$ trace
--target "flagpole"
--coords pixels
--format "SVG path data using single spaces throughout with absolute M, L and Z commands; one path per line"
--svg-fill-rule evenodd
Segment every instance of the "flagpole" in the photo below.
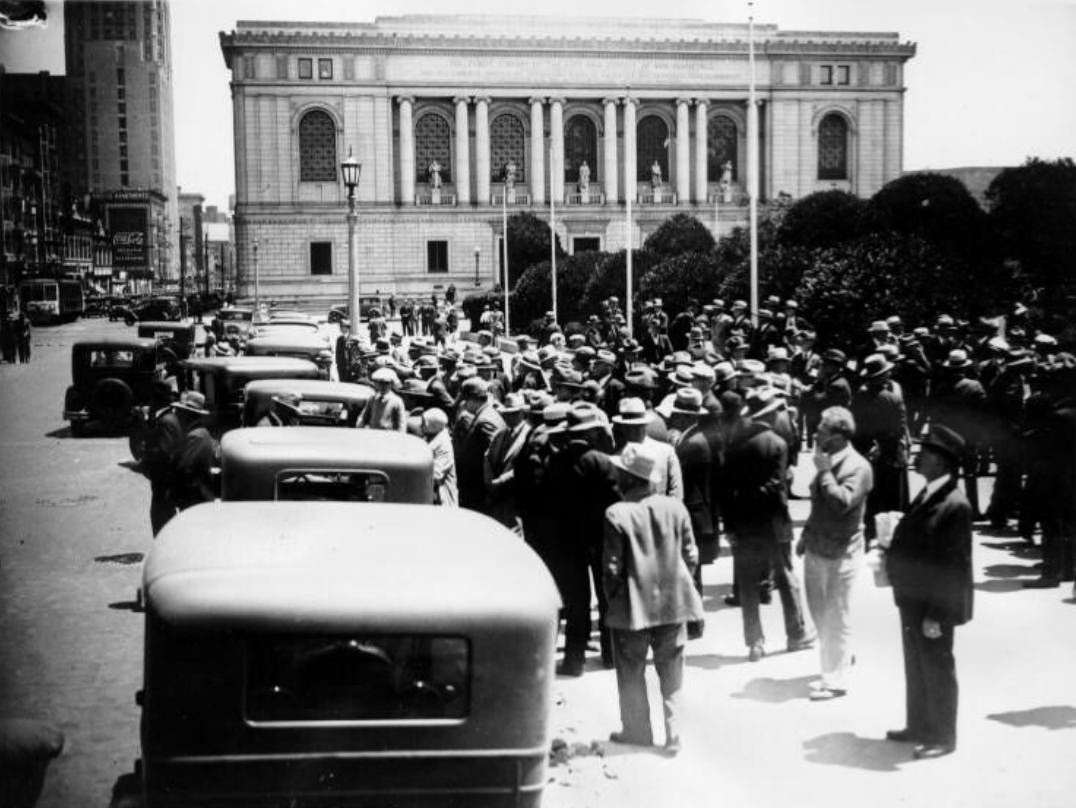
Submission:
M 503 235 L 502 239 L 503 253 L 504 277 L 504 336 L 508 338 L 510 333 L 509 326 L 509 285 L 508 239 L 507 220 L 507 172 L 506 170 L 504 186 L 502 197 L 502 231 Z
M 559 317 L 557 295 L 556 241 L 555 218 L 555 208 L 554 203 L 555 191 L 552 174 L 550 180 L 550 228 L 551 250 L 551 269 L 552 291 L 552 309 L 554 313 L 554 321 L 559 323 Z M 553 167 L 551 164 L 551 171 Z
M 755 60 L 753 18 L 753 0 L 749 0 L 749 94 L 747 116 L 748 185 L 750 248 L 750 299 L 752 323 L 757 327 L 759 306 L 757 197 L 759 190 L 758 114 L 756 96 Z

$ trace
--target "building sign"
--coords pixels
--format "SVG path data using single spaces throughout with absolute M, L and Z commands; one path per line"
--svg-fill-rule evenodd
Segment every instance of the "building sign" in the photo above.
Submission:
M 149 211 L 147 207 L 109 207 L 110 228 L 113 235 L 113 265 L 114 269 L 148 271 L 150 254 Z

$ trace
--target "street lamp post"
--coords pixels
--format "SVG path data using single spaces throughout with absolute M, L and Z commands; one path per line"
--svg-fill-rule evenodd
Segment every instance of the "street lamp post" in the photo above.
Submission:
M 354 157 L 350 146 L 348 157 L 341 164 L 342 179 L 347 190 L 348 210 L 347 214 L 348 238 L 348 314 L 352 335 L 357 334 L 359 330 L 360 311 L 359 304 L 359 285 L 355 235 L 357 222 L 356 199 L 355 193 L 361 174 L 361 165 Z
M 474 246 L 475 274 L 474 283 L 475 287 L 480 286 L 480 256 L 481 250 L 479 246 Z
M 259 278 L 258 251 L 259 239 L 255 237 L 252 244 L 253 256 L 254 292 L 254 307 L 256 315 L 260 310 L 260 289 Z
M 502 198 L 502 231 L 504 286 L 504 336 L 508 338 L 509 332 L 509 272 L 508 249 L 507 210 L 507 202 L 509 175 L 506 167 L 504 173 L 504 186 Z

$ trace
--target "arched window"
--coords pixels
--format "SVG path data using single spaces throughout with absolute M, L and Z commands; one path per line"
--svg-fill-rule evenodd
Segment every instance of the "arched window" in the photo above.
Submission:
M 565 128 L 564 137 L 565 182 L 578 182 L 579 167 L 583 161 L 587 162 L 592 181 L 598 179 L 597 130 L 593 121 L 585 115 L 577 115 L 570 118 Z
M 523 125 L 519 118 L 510 114 L 499 114 L 490 124 L 490 160 L 491 182 L 502 182 L 504 178 L 504 168 L 510 161 L 516 165 L 515 178 L 517 182 L 525 181 L 525 137 Z
M 335 182 L 338 174 L 336 150 L 336 135 L 334 122 L 329 114 L 321 110 L 313 110 L 303 115 L 299 123 L 300 182 Z
M 819 126 L 818 145 L 818 180 L 848 180 L 848 124 L 842 116 L 831 112 L 823 118 Z
M 429 182 L 429 167 L 435 162 L 440 165 L 440 177 L 443 182 L 451 182 L 451 143 L 449 123 L 443 116 L 428 112 L 418 118 L 414 126 L 414 138 L 416 153 L 416 181 Z
M 717 182 L 721 180 L 724 171 L 723 167 L 727 162 L 731 162 L 731 178 L 734 182 L 738 176 L 738 132 L 736 124 L 732 119 L 724 115 L 717 115 L 710 118 L 707 124 L 707 132 L 708 152 L 707 173 L 708 181 Z
M 652 164 L 656 161 L 660 167 L 664 181 L 669 181 L 668 154 L 669 135 L 667 125 L 662 119 L 654 115 L 650 115 L 641 119 L 637 125 L 637 180 L 650 180 Z

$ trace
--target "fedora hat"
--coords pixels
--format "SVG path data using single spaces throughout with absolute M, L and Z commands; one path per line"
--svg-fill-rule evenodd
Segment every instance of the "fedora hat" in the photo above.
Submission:
M 746 396 L 745 405 L 741 411 L 741 416 L 745 418 L 758 418 L 775 411 L 782 407 L 784 402 L 773 387 L 761 387 L 753 390 Z
M 199 415 L 208 415 L 209 411 L 206 407 L 206 400 L 205 395 L 197 391 L 184 391 L 178 400 L 172 403 L 172 408 L 181 409 Z
M 736 377 L 737 373 L 731 362 L 723 361 L 718 363 L 714 366 L 715 378 L 715 383 L 720 384 L 727 382 Z
M 878 321 L 873 321 L 868 329 L 868 333 L 890 333 L 890 328 L 888 323 L 882 319 Z
M 765 373 L 766 369 L 764 363 L 758 360 L 752 359 L 745 359 L 741 361 L 738 371 L 738 375 L 742 377 L 749 376 L 759 376 Z
M 624 381 L 627 388 L 633 388 L 639 390 L 652 390 L 657 388 L 657 380 L 655 372 L 648 367 L 638 367 L 630 370 L 625 374 Z
M 702 412 L 702 393 L 696 388 L 687 387 L 677 390 L 671 408 L 671 413 L 677 413 L 697 415 Z
M 559 424 L 566 420 L 571 407 L 569 404 L 561 402 L 555 402 L 544 407 L 542 414 L 544 423 L 551 426 Z
M 861 374 L 864 378 L 869 379 L 879 378 L 892 371 L 894 366 L 885 356 L 879 353 L 869 355 L 864 361 Z
M 647 408 L 643 400 L 635 397 L 626 397 L 621 399 L 618 405 L 618 414 L 612 417 L 613 423 L 624 425 L 644 425 L 652 421 L 653 415 Z
M 733 335 L 726 340 L 725 347 L 727 352 L 730 353 L 740 350 L 746 350 L 748 346 L 745 340 L 741 337 Z
M 695 362 L 690 368 L 691 378 L 694 380 L 708 382 L 712 384 L 716 378 L 716 374 L 713 367 L 704 362 Z
M 524 399 L 522 394 L 513 392 L 506 395 L 504 401 L 495 403 L 495 409 L 504 414 L 514 414 L 522 411 L 525 405 Z
M 552 398 L 547 392 L 536 390 L 529 390 L 524 394 L 527 401 L 528 415 L 542 416 L 546 407 L 554 403 Z
M 570 432 L 583 432 L 603 426 L 600 411 L 595 406 L 588 404 L 575 404 L 570 408 L 563 428 Z
M 941 363 L 943 367 L 949 370 L 957 370 L 970 368 L 975 364 L 969 358 L 966 350 L 959 348 L 950 350 L 946 360 Z
M 790 361 L 789 353 L 787 348 L 782 346 L 776 346 L 771 348 L 770 352 L 766 360 L 768 363 L 773 362 Z
M 637 478 L 648 481 L 655 481 L 657 462 L 656 454 L 652 448 L 642 443 L 629 442 L 624 447 L 620 454 L 610 456 L 611 463 L 619 469 Z
M 487 381 L 476 376 L 472 376 L 464 381 L 460 387 L 460 395 L 461 399 L 485 399 L 488 395 L 489 389 L 489 385 Z
M 930 429 L 927 436 L 922 441 L 923 448 L 929 448 L 946 455 L 954 461 L 959 462 L 964 456 L 966 449 L 966 444 L 963 438 L 952 429 L 942 424 L 934 424 Z
M 675 370 L 667 376 L 671 384 L 678 386 L 689 385 L 693 381 L 692 364 L 677 364 Z

